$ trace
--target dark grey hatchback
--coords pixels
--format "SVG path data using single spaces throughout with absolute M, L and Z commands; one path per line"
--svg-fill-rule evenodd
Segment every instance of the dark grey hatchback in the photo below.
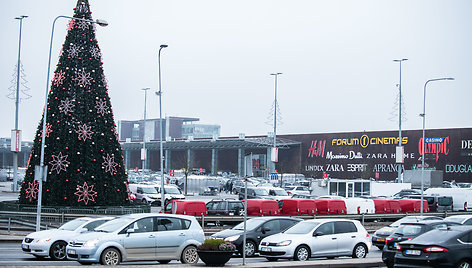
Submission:
M 255 254 L 262 239 L 270 235 L 276 234 L 284 231 L 302 220 L 297 218 L 285 217 L 260 217 L 247 220 L 246 225 L 246 242 L 245 253 L 247 257 L 251 257 Z M 240 254 L 242 254 L 243 246 L 243 240 L 244 222 L 243 222 L 230 229 L 224 230 L 214 234 L 210 237 L 225 240 L 235 244 Z
M 394 267 L 449 267 L 468 268 L 472 267 L 472 226 L 451 226 L 446 229 L 438 229 L 432 230 L 408 241 L 400 242 L 397 246 L 397 250 L 394 261 Z

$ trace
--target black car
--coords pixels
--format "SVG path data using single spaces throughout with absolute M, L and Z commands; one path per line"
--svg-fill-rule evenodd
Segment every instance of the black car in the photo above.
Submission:
M 243 213 L 244 209 L 244 204 L 242 201 L 234 199 L 213 199 L 206 204 L 207 210 L 207 214 L 210 215 L 214 215 L 219 216 L 217 215 L 234 216 L 240 215 Z
M 247 220 L 246 225 L 246 242 L 245 253 L 247 257 L 251 257 L 255 254 L 262 239 L 270 235 L 276 234 L 284 231 L 302 220 L 297 218 L 283 217 L 260 217 Z M 225 240 L 231 242 L 236 245 L 238 251 L 242 255 L 243 245 L 243 240 L 244 222 L 243 222 L 230 229 L 227 229 L 214 234 L 211 237 Z
M 422 234 L 432 230 L 441 228 L 445 229 L 450 226 L 459 225 L 458 223 L 450 222 L 442 220 L 428 220 L 424 221 L 414 222 L 409 222 L 401 224 L 390 236 L 386 238 L 386 242 L 382 254 L 382 260 L 389 268 L 394 266 L 394 258 L 396 251 L 396 247 L 398 243 L 403 241 L 410 240 Z
M 400 226 L 400 224 L 407 222 L 417 222 L 421 220 L 442 220 L 442 218 L 437 216 L 406 216 L 390 224 L 389 226 L 383 227 L 375 232 L 372 236 L 372 244 L 376 246 L 381 250 L 384 248 L 385 242 L 387 237 L 391 235 L 394 231 L 394 230 Z
M 402 198 L 409 195 L 420 195 L 421 193 L 421 191 L 414 189 L 404 189 L 399 192 L 393 195 L 394 198 Z
M 436 229 L 421 235 L 409 241 L 400 242 L 397 246 L 397 251 L 395 255 L 394 263 L 395 267 L 458 267 L 463 268 L 468 267 L 472 267 L 472 226 L 451 226 L 446 229 Z

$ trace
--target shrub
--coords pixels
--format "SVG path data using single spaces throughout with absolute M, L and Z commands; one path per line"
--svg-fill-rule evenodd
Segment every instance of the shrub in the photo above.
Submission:
M 208 238 L 210 239 L 205 239 L 203 243 L 197 247 L 199 250 L 203 250 L 222 251 L 234 251 L 236 250 L 236 246 L 232 243 L 226 241 L 222 239 L 216 239 Z

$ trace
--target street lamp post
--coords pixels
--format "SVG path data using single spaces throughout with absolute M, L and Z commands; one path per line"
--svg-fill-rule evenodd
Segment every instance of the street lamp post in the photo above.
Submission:
M 402 90 L 401 92 L 402 86 L 402 78 L 401 80 L 402 73 L 401 68 L 403 60 L 404 61 L 409 60 L 404 58 L 405 59 L 396 59 L 392 61 L 401 63 L 399 64 L 400 72 L 399 70 L 400 75 L 399 80 L 399 136 L 398 147 L 401 148 L 402 146 L 402 134 L 401 129 L 402 109 Z M 401 182 L 402 164 L 402 162 L 397 162 L 398 164 L 398 177 L 397 182 Z M 401 157 L 403 160 L 403 150 L 402 153 Z M 398 160 L 398 155 L 397 158 Z
M 278 72 L 276 73 L 272 73 L 269 75 L 273 75 L 275 78 L 275 85 L 274 104 L 274 124 L 273 143 L 273 151 L 270 153 L 276 153 L 276 138 L 277 120 L 277 88 L 278 76 L 282 74 L 283 73 Z M 271 172 L 275 172 L 275 161 L 273 165 L 273 170 L 271 170 Z M 274 157 L 273 155 L 272 157 Z
M 424 191 L 424 176 L 425 156 L 425 113 L 426 93 L 426 89 L 429 82 L 439 81 L 446 80 L 454 80 L 454 78 L 447 77 L 445 78 L 439 78 L 427 80 L 424 85 L 424 89 L 423 108 L 423 113 L 419 115 L 423 118 L 422 135 L 422 164 L 421 185 L 421 209 L 420 214 L 422 217 L 423 213 L 423 209 Z
M 161 79 L 161 69 L 160 60 L 161 50 L 168 47 L 168 45 L 162 44 L 159 49 L 158 54 L 158 83 L 159 91 L 155 93 L 159 96 L 159 106 L 160 128 L 160 158 L 161 180 L 161 213 L 164 213 L 164 209 L 165 203 L 164 205 L 165 197 L 164 178 L 163 147 L 163 133 L 162 112 L 162 100 Z
M 144 179 L 144 172 L 145 172 L 147 155 L 146 148 L 146 113 L 147 95 L 147 91 L 151 88 L 144 88 L 142 89 L 145 93 L 144 104 L 144 111 L 143 130 L 143 146 L 141 155 L 142 161 L 142 175 Z
M 96 21 L 85 19 L 61 15 L 56 17 L 53 22 L 52 26 L 50 42 L 48 62 L 46 85 L 45 100 L 43 116 L 42 134 L 41 145 L 40 164 L 38 169 L 35 168 L 35 179 L 38 179 L 38 189 L 37 212 L 36 227 L 36 231 L 40 231 L 41 213 L 42 191 L 42 182 L 46 180 L 47 166 L 44 166 L 45 142 L 46 132 L 47 112 L 47 108 L 49 89 L 49 83 L 51 60 L 52 49 L 54 30 L 56 21 L 60 18 L 72 19 L 77 20 L 84 21 L 97 24 L 104 27 L 109 24 L 104 20 L 97 19 Z M 40 172 L 38 176 L 36 172 Z
M 15 103 L 15 130 L 14 128 L 15 137 L 10 137 L 15 139 L 16 148 L 11 148 L 13 152 L 13 186 L 12 190 L 17 192 L 18 188 L 18 152 L 21 148 L 21 140 L 18 136 L 19 134 L 18 125 L 19 103 L 19 96 L 20 80 L 21 48 L 22 26 L 22 19 L 29 17 L 24 15 L 14 18 L 20 20 L 19 39 L 18 53 L 17 70 L 17 83 Z

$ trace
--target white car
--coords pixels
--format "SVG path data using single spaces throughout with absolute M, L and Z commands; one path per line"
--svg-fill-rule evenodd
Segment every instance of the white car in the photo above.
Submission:
M 310 195 L 310 191 L 308 187 L 304 186 L 287 186 L 285 189 L 288 194 L 291 195 L 297 194 Z
M 356 220 L 338 219 L 314 219 L 300 222 L 288 229 L 284 232 L 266 237 L 261 242 L 259 248 L 260 255 L 267 258 L 270 261 L 274 261 L 280 258 L 292 259 L 303 261 L 307 260 L 311 257 L 325 257 L 350 256 L 357 258 L 365 258 L 372 245 L 369 235 L 360 222 Z
M 185 199 L 185 195 L 182 194 L 182 193 L 177 186 L 173 185 L 165 185 L 164 188 L 164 196 L 165 200 L 164 204 L 167 204 L 170 200 L 181 199 Z M 155 184 L 157 185 L 153 185 L 156 189 L 159 194 L 159 198 L 161 198 L 161 185 L 159 184 Z
M 77 261 L 82 264 L 100 263 L 104 265 L 117 265 L 121 262 L 134 261 L 157 261 L 162 264 L 168 263 L 172 260 L 179 260 L 185 264 L 194 264 L 198 262 L 197 246 L 204 242 L 204 232 L 195 217 L 186 215 L 149 213 L 142 213 L 140 214 L 132 214 L 120 216 L 104 224 L 92 232 L 81 234 L 71 240 L 66 249 L 68 259 Z
M 129 186 L 130 192 L 136 196 L 136 201 L 141 202 L 147 204 L 155 204 L 160 205 L 160 197 L 161 197 L 157 190 L 153 185 L 143 184 L 129 184 Z
M 57 229 L 44 230 L 32 233 L 25 237 L 22 242 L 22 248 L 23 252 L 34 255 L 36 258 L 49 257 L 53 260 L 66 260 L 66 248 L 68 241 L 83 232 L 90 231 L 104 223 L 112 219 L 112 217 L 93 218 L 87 217 L 75 219 L 64 224 Z

